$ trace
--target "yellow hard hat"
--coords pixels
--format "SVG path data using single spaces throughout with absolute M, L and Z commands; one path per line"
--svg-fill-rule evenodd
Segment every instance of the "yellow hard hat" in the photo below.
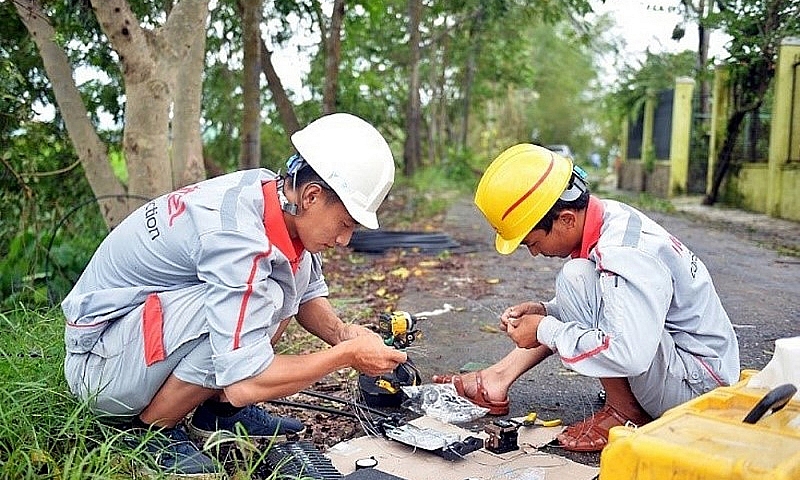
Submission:
M 561 196 L 568 184 L 572 175 L 573 167 L 571 161 L 543 147 L 531 144 L 519 144 L 506 149 L 488 166 L 478 185 L 475 196 L 475 203 L 497 233 L 495 245 L 498 252 L 502 254 L 510 254 L 516 249 L 524 238 L 545 215 Z

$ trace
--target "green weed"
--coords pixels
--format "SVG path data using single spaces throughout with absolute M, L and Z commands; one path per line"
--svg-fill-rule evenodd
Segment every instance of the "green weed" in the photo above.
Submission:
M 0 478 L 27 479 L 127 479 L 140 476 L 148 466 L 149 459 L 141 454 L 142 448 L 132 448 L 123 442 L 124 431 L 98 422 L 88 409 L 86 403 L 79 401 L 70 394 L 63 373 L 64 348 L 63 339 L 64 318 L 60 311 L 54 308 L 35 310 L 20 307 L 0 313 L 0 392 Z M 252 475 L 261 456 L 255 456 L 234 466 L 236 479 L 265 478 L 267 475 Z M 151 473 L 149 478 L 159 478 Z

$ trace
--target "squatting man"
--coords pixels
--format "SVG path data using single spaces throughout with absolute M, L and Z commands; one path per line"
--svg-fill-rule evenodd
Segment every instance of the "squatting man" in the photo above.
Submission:
M 237 425 L 253 438 L 270 438 L 303 431 L 304 425 L 296 419 L 275 417 L 253 404 L 299 392 L 331 372 L 348 367 L 370 375 L 386 374 L 408 359 L 405 353 L 385 345 L 377 334 L 361 326 L 343 322 L 330 305 L 319 253 L 330 247 L 347 245 L 356 226 L 378 229 L 377 210 L 394 182 L 394 159 L 386 140 L 372 125 L 352 114 L 336 113 L 319 118 L 291 136 L 296 153 L 289 158 L 284 176 L 262 169 L 240 171 L 206 180 L 154 199 L 131 214 L 103 240 L 82 275 L 62 304 L 67 321 L 65 373 L 70 389 L 106 421 L 126 424 L 165 472 L 190 476 L 221 473 L 220 467 L 193 444 L 178 424 L 193 411 L 188 430 L 203 438 L 220 429 L 237 431 Z M 309 354 L 293 355 L 276 354 L 273 347 L 291 318 L 332 347 Z
M 740 373 L 738 339 L 704 264 L 686 245 L 638 210 L 626 204 L 590 195 L 584 172 L 567 159 L 539 146 L 521 143 L 502 152 L 486 169 L 476 190 L 475 203 L 497 234 L 495 245 L 499 254 L 511 254 L 521 245 L 533 256 L 569 258 L 557 276 L 554 299 L 545 302 L 529 301 L 507 308 L 500 317 L 501 326 L 518 347 L 483 371 L 461 375 L 434 375 L 433 382 L 452 382 L 459 393 L 479 405 L 489 408 L 489 414 L 504 415 L 509 412 L 508 390 L 515 380 L 555 352 L 566 367 L 586 376 L 598 378 L 606 393 L 605 406 L 587 419 L 567 428 L 557 439 L 567 451 L 600 451 L 607 444 L 609 428 L 628 423 L 641 425 L 663 414 L 666 410 L 713 389 L 737 381 Z M 519 282 L 536 282 L 535 274 L 519 278 Z

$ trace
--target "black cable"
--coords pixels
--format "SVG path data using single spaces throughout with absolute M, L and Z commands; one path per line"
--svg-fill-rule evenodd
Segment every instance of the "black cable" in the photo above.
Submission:
M 353 233 L 349 245 L 353 250 L 368 253 L 384 253 L 387 249 L 398 248 L 416 248 L 426 252 L 437 252 L 460 247 L 459 243 L 455 241 L 446 234 L 433 232 L 413 232 L 373 230 L 358 230 Z
M 316 405 L 297 402 L 281 400 L 269 400 L 268 403 L 277 405 L 308 409 L 343 416 L 350 418 L 358 418 L 358 416 L 353 413 L 326 407 Z
M 299 393 L 344 404 L 354 406 L 374 414 L 385 417 L 391 417 L 391 415 L 379 410 L 360 403 L 320 392 L 308 390 L 301 390 Z

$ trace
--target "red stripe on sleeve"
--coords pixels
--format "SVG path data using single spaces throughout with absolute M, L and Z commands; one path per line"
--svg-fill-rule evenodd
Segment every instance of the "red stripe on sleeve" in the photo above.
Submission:
M 568 358 L 562 356 L 562 361 L 566 363 L 574 363 L 596 355 L 604 350 L 608 349 L 610 342 L 610 337 L 605 336 L 603 343 L 599 346 L 589 351 L 576 356 Z
M 251 270 L 247 283 L 247 287 L 242 299 L 236 327 L 234 335 L 233 347 L 234 351 L 240 347 L 240 337 L 247 309 L 248 303 L 253 291 L 253 282 L 258 269 L 258 264 L 260 260 L 269 256 L 271 252 L 272 247 L 271 244 L 269 249 L 267 252 L 256 255 L 253 259 Z

